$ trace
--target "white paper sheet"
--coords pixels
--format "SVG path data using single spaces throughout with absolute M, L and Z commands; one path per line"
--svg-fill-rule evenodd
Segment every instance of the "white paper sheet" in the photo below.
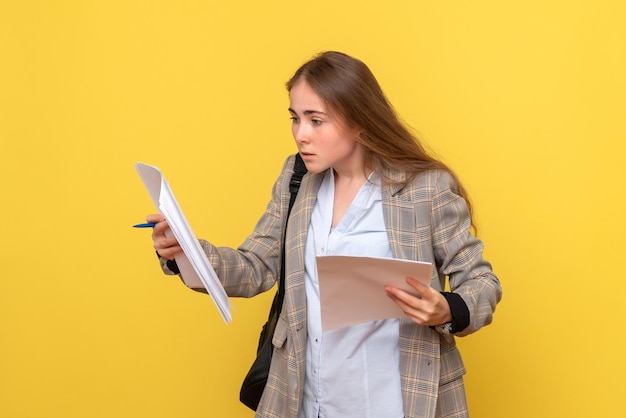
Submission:
M 376 320 L 405 317 L 404 312 L 388 297 L 384 287 L 389 284 L 413 294 L 417 294 L 415 290 L 406 283 L 406 278 L 411 277 L 429 286 L 433 264 L 406 260 L 372 257 L 336 256 L 317 256 L 317 266 L 321 304 L 322 330 L 326 331 Z
M 186 285 L 193 288 L 205 288 L 213 300 L 225 322 L 228 323 L 232 320 L 229 301 L 226 293 L 183 213 L 172 193 L 169 185 L 157 167 L 152 166 L 141 163 L 136 163 L 135 167 L 150 195 L 157 209 L 167 220 L 171 230 L 184 252 L 176 256 L 176 262 Z

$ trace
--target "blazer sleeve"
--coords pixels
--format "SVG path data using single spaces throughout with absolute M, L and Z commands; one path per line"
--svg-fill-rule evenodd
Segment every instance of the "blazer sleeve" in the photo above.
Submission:
M 432 202 L 433 206 L 431 216 L 433 250 L 439 274 L 448 276 L 451 291 L 459 295 L 467 305 L 470 317 L 469 325 L 454 335 L 462 336 L 470 334 L 491 323 L 496 306 L 502 296 L 502 290 L 499 280 L 493 272 L 490 263 L 483 258 L 483 243 L 470 232 L 470 215 L 466 202 L 456 191 L 454 180 L 449 173 L 441 171 L 437 175 Z
M 253 231 L 238 248 L 218 247 L 205 240 L 200 239 L 200 243 L 223 286 L 227 294 L 234 297 L 251 297 L 268 290 L 274 285 L 279 274 L 283 221 L 283 214 L 286 213 L 289 201 L 289 184 L 295 160 L 294 156 L 290 156 L 284 163 L 281 172 L 272 189 L 271 199 Z M 161 267 L 166 274 L 174 274 L 168 267 L 165 260 L 161 258 Z M 207 293 L 202 289 L 192 289 L 197 291 Z

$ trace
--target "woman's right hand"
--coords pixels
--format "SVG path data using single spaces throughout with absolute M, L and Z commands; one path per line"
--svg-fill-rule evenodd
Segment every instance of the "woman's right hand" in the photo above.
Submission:
M 155 249 L 160 256 L 169 260 L 173 260 L 178 253 L 183 252 L 176 238 L 172 234 L 168 223 L 163 215 L 157 214 L 152 214 L 147 216 L 146 221 L 155 223 L 156 224 L 153 230 L 152 237 Z

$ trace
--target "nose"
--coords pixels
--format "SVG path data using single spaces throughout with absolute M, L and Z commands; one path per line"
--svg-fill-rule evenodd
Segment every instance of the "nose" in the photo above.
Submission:
M 310 138 L 305 124 L 301 123 L 298 123 L 293 125 L 292 130 L 293 136 L 296 142 L 299 143 L 304 143 L 309 142 Z

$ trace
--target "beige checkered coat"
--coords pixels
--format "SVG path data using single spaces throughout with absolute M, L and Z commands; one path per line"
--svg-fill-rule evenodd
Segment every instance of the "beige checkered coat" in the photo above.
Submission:
M 438 290 L 444 289 L 444 281 L 448 276 L 451 291 L 460 294 L 469 308 L 471 321 L 469 326 L 457 335 L 467 335 L 490 323 L 497 303 L 501 297 L 501 287 L 488 262 L 482 258 L 482 243 L 469 233 L 470 221 L 465 201 L 455 193 L 451 177 L 443 171 L 431 171 L 419 176 L 407 186 L 383 185 L 382 192 L 385 221 L 393 253 L 396 258 L 431 262 L 435 263 L 431 285 Z M 282 312 L 273 340 L 275 348 L 269 380 L 255 416 L 266 418 L 296 418 L 301 402 L 305 369 L 305 351 L 307 334 L 304 274 L 304 249 L 309 222 L 323 174 L 308 173 L 304 178 L 290 217 L 286 246 L 286 295 Z M 462 377 L 465 369 L 453 337 L 404 319 L 400 321 L 400 370 L 406 418 L 467 417 L 467 408 Z M 203 241 L 203 247 L 229 295 L 249 297 L 270 289 L 275 283 L 279 266 L 281 232 L 289 197 L 288 183 L 293 169 L 294 159 L 290 156 L 273 188 L 272 198 L 253 232 L 237 250 L 222 247 L 217 248 Z M 393 179 L 402 180 L 402 173 L 387 173 Z

